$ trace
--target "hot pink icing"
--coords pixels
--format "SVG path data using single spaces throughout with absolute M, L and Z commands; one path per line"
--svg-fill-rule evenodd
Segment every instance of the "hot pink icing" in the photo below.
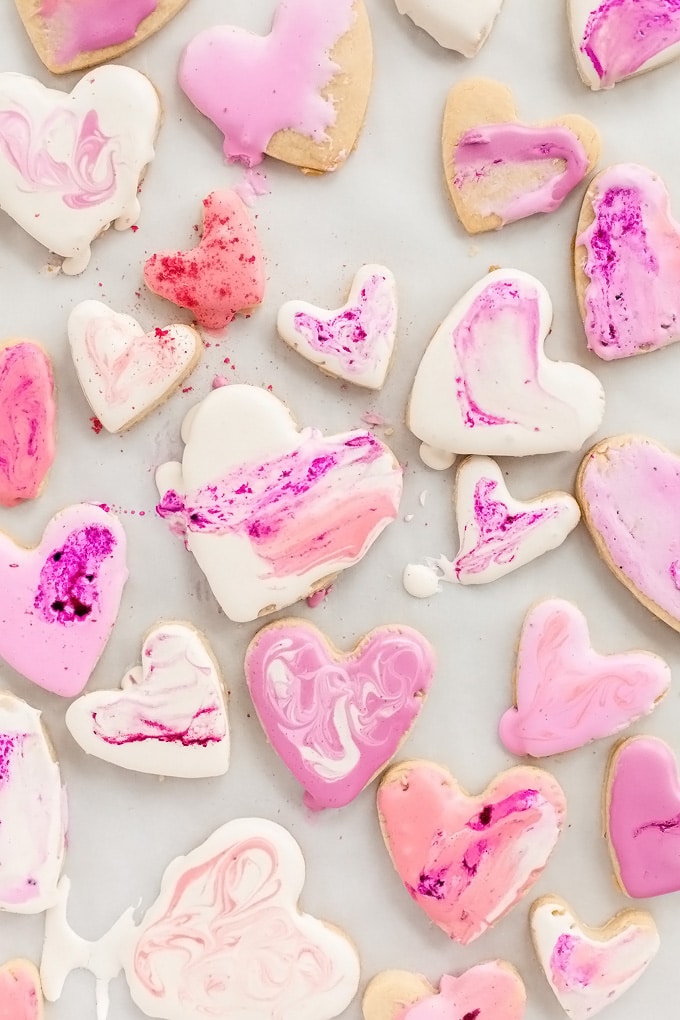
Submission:
M 61 63 L 68 63 L 80 55 L 124 43 L 133 39 L 140 24 L 157 9 L 159 0 L 91 0 L 43 0 L 38 12 L 51 41 L 55 58 Z
M 680 786 L 678 780 L 676 759 L 670 747 L 658 738 L 642 736 L 627 740 L 615 753 L 610 766 L 608 793 L 607 831 L 622 886 L 630 897 L 643 898 L 680 890 Z
M 7 1020 L 42 1020 L 43 1014 L 43 1003 L 38 974 L 34 967 L 22 962 L 18 962 L 0 969 L 0 1018 Z
M 589 348 L 606 361 L 663 348 L 680 337 L 680 225 L 672 217 L 668 192 L 660 178 L 646 168 L 633 164 L 620 164 L 607 169 L 596 178 L 592 200 L 594 221 L 575 241 L 587 251 L 583 268 L 588 281 L 584 294 L 584 322 Z
M 279 0 L 270 34 L 263 37 L 229 26 L 217 26 L 203 31 L 190 42 L 182 56 L 179 72 L 179 84 L 197 109 L 215 123 L 224 136 L 224 153 L 230 161 L 239 160 L 250 166 L 260 163 L 273 136 L 280 130 L 291 129 L 320 143 L 337 118 L 333 100 L 322 95 L 340 68 L 330 58 L 335 45 L 351 28 L 354 20 L 354 0 L 326 0 L 322 5 L 316 0 Z
M 434 657 L 430 645 L 418 632 L 406 627 L 385 627 L 372 631 L 349 656 L 335 657 L 320 631 L 302 621 L 264 628 L 251 644 L 246 655 L 245 673 L 253 703 L 270 743 L 305 790 L 305 805 L 315 810 L 346 805 L 355 798 L 394 754 L 417 717 L 434 675 Z
M 498 170 L 510 165 L 530 170 L 538 163 L 557 163 L 552 174 L 542 183 L 535 183 L 515 194 L 507 195 L 507 184 L 501 180 L 497 194 L 489 197 L 485 215 L 496 214 L 505 225 L 540 212 L 551 212 L 558 208 L 571 191 L 584 179 L 588 171 L 589 161 L 583 145 L 573 131 L 561 125 L 536 127 L 515 123 L 483 124 L 464 133 L 457 143 L 454 154 L 455 174 L 454 185 L 460 191 L 480 181 L 488 182 Z
M 26 499 L 32 499 L 38 495 L 55 455 L 55 415 L 54 385 L 50 359 L 39 346 L 29 342 L 20 342 L 0 350 L 0 506 L 11 507 Z
M 668 48 L 680 43 L 680 0 L 605 0 L 590 16 L 586 25 L 580 47 L 581 51 L 588 57 L 603 87 L 609 87 L 640 70 L 645 64 Z
M 491 961 L 473 967 L 457 977 L 446 975 L 442 976 L 438 994 L 426 998 L 407 1008 L 397 1020 L 451 1020 L 461 1018 L 465 1020 L 522 1020 L 525 1011 L 526 993 L 519 975 L 509 966 L 498 961 Z
M 532 609 L 525 620 L 519 646 L 515 678 L 517 707 L 506 712 L 501 719 L 499 732 L 502 742 L 512 754 L 543 757 L 580 747 L 592 740 L 612 735 L 653 710 L 670 685 L 670 669 L 659 657 L 645 652 L 632 652 L 620 655 L 599 655 L 590 647 L 587 623 L 580 611 L 570 603 L 560 600 L 547 600 Z
M 561 788 L 550 774 L 534 768 L 516 768 L 499 775 L 480 797 L 469 797 L 437 767 L 426 762 L 413 762 L 393 780 L 389 772 L 379 788 L 377 801 L 384 836 L 394 865 L 409 893 L 430 918 L 454 940 L 464 945 L 474 940 L 512 908 L 542 872 L 562 829 L 566 805 Z

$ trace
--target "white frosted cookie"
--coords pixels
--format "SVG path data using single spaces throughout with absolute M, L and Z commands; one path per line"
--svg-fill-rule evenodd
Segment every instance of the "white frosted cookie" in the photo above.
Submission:
M 456 51 L 467 57 L 472 57 L 477 54 L 487 39 L 503 4 L 503 0 L 421 0 L 395 0 L 399 13 L 408 15 L 418 27 L 422 28 L 436 40 L 442 47 Z

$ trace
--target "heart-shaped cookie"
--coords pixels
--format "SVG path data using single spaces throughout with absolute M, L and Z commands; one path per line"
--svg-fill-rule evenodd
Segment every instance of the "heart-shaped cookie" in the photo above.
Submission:
M 433 37 L 442 47 L 456 51 L 467 57 L 472 57 L 477 54 L 489 36 L 503 4 L 503 0 L 477 0 L 473 5 L 466 0 L 395 0 L 399 13 L 408 15 L 415 24 Z
M 280 620 L 262 629 L 253 639 L 245 656 L 245 674 L 253 703 L 268 740 L 305 790 L 305 804 L 314 810 L 344 806 L 354 799 L 373 779 L 398 750 L 418 716 L 433 679 L 435 664 L 433 649 L 421 634 L 407 626 L 384 626 L 371 631 L 347 655 L 337 651 L 317 628 L 299 619 Z
M 526 1002 L 526 989 L 517 971 L 505 961 L 493 960 L 473 967 L 458 976 L 442 975 L 438 991 L 424 976 L 410 972 L 393 970 L 381 972 L 373 978 L 367 987 L 362 1002 L 364 1020 L 426 1020 L 456 1018 L 479 1020 L 523 1020 Z
M 158 327 L 147 333 L 132 316 L 117 313 L 101 302 L 88 300 L 78 304 L 69 315 L 68 330 L 71 352 L 78 379 L 91 409 L 104 427 L 111 432 L 119 432 L 132 426 L 152 411 L 176 389 L 197 364 L 202 348 L 201 337 L 192 327 L 180 324 Z
M 587 620 L 575 605 L 563 600 L 551 599 L 534 606 L 525 619 L 519 642 L 514 680 L 515 707 L 503 714 L 499 729 L 500 740 L 512 754 L 543 757 L 578 748 L 593 740 L 610 736 L 651 712 L 668 691 L 671 680 L 670 668 L 661 658 L 649 652 L 636 651 L 615 655 L 600 655 L 591 648 Z
M 73 275 L 82 272 L 89 263 L 91 242 L 112 224 L 122 230 L 132 226 L 140 215 L 138 188 L 141 175 L 154 156 L 154 143 L 160 121 L 160 102 L 154 86 L 143 74 L 123 66 L 104 66 L 87 73 L 69 94 L 47 88 L 34 78 L 10 72 L 0 74 L 0 205 L 26 232 L 51 251 L 64 257 L 63 272 Z
M 72 736 L 85 752 L 121 767 L 144 773 L 195 779 L 225 774 L 228 768 L 230 748 L 226 700 L 219 670 L 211 650 L 202 635 L 188 623 L 162 623 L 151 629 L 143 644 L 141 664 L 126 673 L 119 691 L 97 690 L 84 695 L 71 705 L 66 714 L 66 724 Z
M 576 483 L 576 493 L 582 509 L 584 521 L 602 559 L 616 577 L 653 613 L 676 630 L 680 630 L 680 535 L 677 524 L 677 508 L 680 503 L 680 458 L 654 440 L 634 435 L 621 435 L 602 440 L 587 453 L 579 468 Z
M 439 328 L 424 355 L 417 372 L 410 399 L 407 420 L 408 427 L 425 444 L 427 463 L 432 464 L 431 450 L 444 453 L 519 456 L 577 450 L 600 426 L 605 410 L 604 392 L 597 378 L 578 364 L 549 361 L 542 348 L 552 324 L 552 302 L 541 282 L 521 271 L 497 270 L 484 277 L 461 298 Z
M 471 234 L 498 229 L 508 224 L 535 214 L 553 212 L 591 171 L 599 159 L 600 138 L 594 124 L 579 115 L 567 115 L 552 121 L 530 125 L 520 122 L 511 89 L 492 79 L 476 78 L 458 82 L 449 94 L 445 108 L 442 137 L 444 174 L 452 203 L 465 230 Z
M 4 1020 L 44 1020 L 43 997 L 38 972 L 33 963 L 23 959 L 14 959 L 0 968 L 0 1017 Z
M 252 166 L 262 161 L 264 153 L 313 173 L 336 170 L 353 150 L 364 121 L 372 80 L 372 39 L 365 0 L 278 0 L 270 34 L 263 37 L 229 26 L 218 26 L 202 31 L 188 45 L 180 61 L 179 83 L 195 107 L 215 124 L 224 136 L 225 158 Z
M 280 336 L 287 344 L 327 374 L 369 389 L 378 390 L 382 388 L 391 363 L 396 337 L 398 312 L 396 282 L 389 269 L 376 265 L 365 265 L 355 275 L 347 302 L 343 307 L 329 312 L 303 301 L 288 301 L 279 311 L 277 325 Z
M 593 179 L 585 196 L 579 220 L 574 251 L 574 265 L 576 290 L 589 348 L 604 360 L 613 360 L 664 348 L 680 339 L 680 226 L 672 216 L 668 192 L 662 180 L 648 168 L 634 164 L 618 164 L 607 168 Z
M 680 784 L 675 756 L 672 749 L 660 738 L 639 735 L 620 742 L 610 756 L 605 783 L 605 830 L 617 879 L 623 891 L 632 898 L 646 898 L 680 890 Z
M 565 901 L 549 894 L 534 902 L 530 912 L 530 928 L 536 955 L 555 996 L 570 1020 L 587 1020 L 621 997 L 642 976 L 660 947 L 659 933 L 652 917 L 647 911 L 623 910 L 601 927 L 593 928 L 581 924 Z
M 36 498 L 40 493 L 54 458 L 56 441 L 56 411 L 54 395 L 54 383 L 50 358 L 40 346 L 29 341 L 13 341 L 0 348 L 0 506 L 13 507 L 24 500 Z
M 593 90 L 613 87 L 616 83 L 633 76 L 655 69 L 680 55 L 680 8 L 674 0 L 569 0 L 569 11 L 573 49 L 581 79 Z
M 465 945 L 475 940 L 512 908 L 540 876 L 557 841 L 564 823 L 566 807 L 563 791 L 550 773 L 531 767 L 516 767 L 498 775 L 481 795 L 469 796 L 445 768 L 423 760 L 403 762 L 391 767 L 381 781 L 376 800 L 382 833 L 395 868 L 410 895 L 433 922 L 455 941 Z
M 256 232 L 242 199 L 233 191 L 212 192 L 203 201 L 203 230 L 199 246 L 187 252 L 163 252 L 152 255 L 144 265 L 145 284 L 156 294 L 192 312 L 200 324 L 209 329 L 218 330 L 228 325 L 237 313 L 245 313 L 262 302 L 265 287 L 264 262 Z
M 283 608 L 323 588 L 340 572 L 359 561 L 398 512 L 402 488 L 402 471 L 390 450 L 369 432 L 355 431 L 327 438 L 315 429 L 299 430 L 286 406 L 266 390 L 245 385 L 232 385 L 215 389 L 185 417 L 181 435 L 186 445 L 182 463 L 172 462 L 159 467 L 156 479 L 161 498 L 157 510 L 194 554 L 224 612 L 231 619 L 242 623 Z
M 123 587 L 127 578 L 125 533 L 116 517 L 92 503 L 69 506 L 50 520 L 38 546 L 29 549 L 17 544 L 6 534 L 0 532 L 0 585 L 5 594 L 0 607 L 0 657 L 30 681 L 47 690 L 65 697 L 78 695 L 86 684 L 107 642 L 118 612 Z
M 15 0 L 18 11 L 39 57 L 51 72 L 57 74 L 75 71 L 116 59 L 142 42 L 161 28 L 185 6 L 187 0 L 117 0 L 114 6 L 104 0 L 79 0 L 74 5 L 73 0 Z

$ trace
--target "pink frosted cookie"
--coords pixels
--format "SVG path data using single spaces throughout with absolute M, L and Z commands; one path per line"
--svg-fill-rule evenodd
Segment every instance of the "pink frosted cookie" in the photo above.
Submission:
M 245 673 L 252 700 L 267 737 L 288 768 L 305 789 L 305 804 L 314 810 L 347 805 L 373 780 L 398 750 L 416 720 L 433 679 L 435 664 L 433 649 L 421 634 L 409 627 L 387 626 L 370 631 L 347 655 L 338 651 L 317 628 L 300 619 L 279 620 L 262 629 L 251 642 L 245 658 Z
M 382 833 L 395 868 L 411 897 L 451 939 L 465 946 L 502 918 L 521 898 L 541 874 L 562 830 L 566 811 L 565 797 L 556 780 L 548 773 L 532 767 L 516 767 L 498 775 L 481 795 L 469 796 L 445 768 L 429 761 L 415 760 L 392 765 L 383 778 L 378 791 L 377 806 Z
M 29 341 L 16 340 L 0 348 L 0 506 L 13 507 L 24 500 L 36 498 L 41 492 L 48 472 L 54 459 L 56 440 L 56 410 L 54 394 L 54 383 L 50 358 L 40 346 Z
M 216 26 L 202 31 L 189 43 L 180 61 L 179 83 L 195 107 L 215 124 L 224 136 L 225 158 L 252 166 L 261 162 L 265 153 L 311 172 L 337 170 L 354 148 L 364 120 L 372 79 L 372 41 L 365 0 L 278 0 L 270 34 L 264 37 L 230 26 Z
M 152 255 L 144 265 L 144 279 L 150 290 L 175 304 L 190 310 L 200 324 L 209 329 L 218 330 L 228 325 L 237 313 L 245 313 L 262 303 L 265 285 L 263 257 L 253 223 L 241 198 L 233 191 L 212 192 L 203 202 L 203 233 L 198 247 L 187 252 L 163 252 Z
M 458 81 L 449 94 L 445 110 L 442 136 L 444 175 L 453 205 L 464 228 L 471 234 L 497 229 L 534 214 L 553 212 L 589 174 L 600 157 L 600 137 L 594 125 L 583 117 L 571 114 L 549 122 L 527 125 L 519 120 L 511 89 L 496 81 L 482 77 Z
M 659 935 L 652 916 L 646 911 L 623 910 L 601 927 L 593 928 L 581 924 L 565 901 L 553 895 L 546 895 L 533 903 L 530 913 L 530 928 L 536 955 L 554 994 L 570 1020 L 587 1020 L 617 1000 L 637 982 L 652 961 L 660 946 Z
M 44 1020 L 43 998 L 38 971 L 32 963 L 24 959 L 14 959 L 0 968 L 0 1019 L 5 1020 Z
M 510 964 L 500 960 L 493 960 L 473 967 L 458 976 L 443 975 L 437 990 L 424 976 L 412 972 L 391 970 L 381 972 L 368 983 L 362 1003 L 364 1020 L 459 1020 L 523 1020 L 526 1002 L 526 990 L 518 973 Z
M 54 693 L 67 697 L 79 694 L 86 684 L 107 642 L 118 612 L 123 587 L 127 578 L 125 533 L 116 517 L 93 504 L 80 504 L 67 507 L 49 522 L 39 545 L 29 549 L 16 544 L 8 535 L 0 532 L 0 585 L 5 594 L 0 609 L 0 657 L 30 681 Z
M 648 168 L 634 164 L 618 164 L 607 168 L 593 179 L 585 196 L 577 229 L 574 257 L 576 290 L 589 349 L 605 360 L 613 360 L 660 349 L 680 340 L 680 225 L 673 219 L 668 192 L 662 180 Z
M 600 655 L 591 648 L 586 619 L 576 606 L 567 601 L 551 599 L 534 606 L 525 619 L 519 642 L 514 680 L 515 707 L 503 714 L 499 729 L 501 741 L 512 754 L 543 757 L 578 748 L 593 740 L 613 735 L 652 711 L 668 691 L 671 680 L 670 668 L 661 658 L 649 652 L 637 651 L 614 655 Z

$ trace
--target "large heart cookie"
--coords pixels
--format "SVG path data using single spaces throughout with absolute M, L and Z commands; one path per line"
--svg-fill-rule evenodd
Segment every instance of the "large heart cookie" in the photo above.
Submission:
M 133 317 L 115 312 L 101 302 L 88 300 L 78 304 L 69 315 L 68 331 L 72 357 L 81 387 L 92 410 L 103 426 L 111 432 L 118 432 L 130 427 L 157 407 L 186 377 L 197 364 L 203 344 L 196 330 L 181 324 L 175 324 L 146 333 Z
M 600 134 L 591 122 L 577 115 L 568 115 L 552 121 L 528 126 L 519 120 L 512 93 L 508 87 L 489 78 L 460 80 L 449 93 L 445 109 L 442 136 L 444 175 L 453 205 L 466 231 L 471 234 L 496 229 L 534 214 L 555 211 L 597 164 L 600 151 Z
M 125 533 L 116 517 L 91 503 L 69 506 L 50 520 L 39 546 L 29 549 L 18 545 L 6 534 L 0 532 L 0 585 L 5 594 L 0 607 L 0 657 L 30 681 L 65 698 L 79 694 L 87 682 L 107 642 L 118 612 L 123 587 L 127 578 Z
M 473 967 L 458 976 L 442 975 L 438 991 L 424 976 L 410 972 L 393 970 L 381 972 L 372 979 L 366 989 L 362 1003 L 364 1020 L 451 1020 L 460 1018 L 467 1020 L 523 1020 L 526 1002 L 526 989 L 517 971 L 505 961 L 493 960 Z
M 548 894 L 532 904 L 530 915 L 531 934 L 538 960 L 557 999 L 570 1020 L 587 1020 L 621 997 L 642 976 L 660 947 L 659 933 L 651 915 L 645 911 L 621 911 L 602 927 L 592 928 L 581 924 L 564 900 Z
M 43 1020 L 43 996 L 38 972 L 33 963 L 23 959 L 14 959 L 0 968 L 0 1017 L 4 1020 Z
M 219 670 L 207 642 L 191 625 L 179 623 L 162 623 L 152 629 L 143 643 L 141 664 L 126 673 L 119 691 L 96 690 L 83 696 L 71 705 L 66 714 L 66 724 L 74 739 L 87 753 L 124 768 L 159 775 L 195 778 L 223 775 L 228 770 L 230 749 L 226 701 Z
M 185 6 L 187 0 L 117 0 L 113 5 L 105 0 L 33 0 L 15 0 L 22 21 L 40 58 L 50 71 L 57 74 L 82 69 L 116 59 L 151 36 Z
M 564 795 L 556 780 L 548 773 L 532 767 L 516 767 L 498 775 L 481 795 L 469 796 L 446 769 L 428 761 L 412 761 L 396 764 L 382 777 L 377 800 L 381 830 L 394 865 L 410 896 L 451 939 L 464 945 L 473 941 L 508 912 L 540 876 L 560 835 L 566 811 Z
M 602 559 L 618 579 L 653 613 L 676 630 L 680 630 L 680 534 L 677 523 L 677 509 L 680 504 L 680 458 L 653 440 L 632 435 L 620 435 L 603 440 L 589 451 L 580 466 L 575 485 L 585 523 Z
M 181 58 L 179 84 L 197 109 L 215 123 L 224 136 L 225 157 L 253 166 L 261 161 L 265 153 L 314 173 L 336 170 L 353 150 L 364 121 L 372 79 L 372 41 L 365 0 L 278 0 L 270 35 L 262 37 L 230 26 L 217 26 L 203 31 L 190 42 Z
M 10 507 L 39 495 L 54 458 L 56 442 L 56 409 L 54 395 L 54 383 L 50 358 L 40 346 L 29 341 L 14 341 L 0 348 L 0 505 Z
M 615 655 L 600 655 L 591 648 L 586 618 L 573 604 L 554 598 L 532 608 L 525 619 L 519 643 L 514 680 L 515 707 L 503 715 L 498 729 L 502 742 L 512 754 L 543 757 L 578 748 L 593 740 L 610 736 L 652 711 L 668 691 L 671 679 L 670 667 L 656 655 L 642 650 Z
M 579 72 L 585 84 L 594 90 L 608 88 L 625 79 L 659 67 L 680 55 L 680 7 L 675 0 L 569 0 L 569 9 L 573 47 Z
M 139 217 L 138 185 L 145 168 L 154 157 L 154 143 L 160 120 L 160 101 L 155 89 L 147 77 L 128 67 L 106 66 L 90 72 L 69 93 L 48 89 L 35 79 L 11 72 L 0 74 L 0 205 L 24 230 L 51 251 L 64 257 L 63 272 L 77 275 L 89 265 L 91 242 L 112 224 L 118 229 L 128 229 Z
M 593 179 L 585 196 L 579 220 L 574 251 L 575 284 L 589 349 L 605 360 L 613 360 L 663 348 L 680 339 L 680 225 L 673 219 L 668 192 L 662 180 L 648 168 L 634 164 L 619 164 L 607 168 Z
M 503 4 L 503 0 L 477 0 L 473 5 L 467 0 L 395 0 L 399 13 L 408 15 L 416 25 L 430 34 L 441 46 L 458 52 L 467 57 L 472 57 L 477 54 L 489 36 Z
M 366 265 L 356 273 L 346 304 L 339 309 L 329 312 L 302 301 L 289 301 L 282 306 L 278 314 L 277 327 L 282 339 L 304 357 L 330 375 L 373 390 L 381 389 L 390 366 L 396 338 L 398 312 L 396 282 L 389 269 L 376 265 Z
M 299 431 L 288 409 L 271 393 L 253 386 L 232 385 L 214 390 L 186 416 L 181 433 L 186 446 L 182 463 L 172 462 L 159 467 L 156 478 L 161 500 L 157 510 L 185 540 L 186 547 L 194 554 L 225 614 L 234 621 L 245 622 L 285 607 L 322 588 L 341 571 L 359 561 L 398 512 L 402 488 L 402 471 L 390 450 L 369 432 L 356 431 L 326 438 L 314 428 Z
M 574 363 L 549 361 L 542 348 L 552 324 L 552 304 L 545 288 L 535 278 L 516 270 L 496 270 L 481 280 L 461 298 L 436 332 L 419 365 L 410 399 L 407 422 L 410 430 L 423 442 L 428 463 L 432 463 L 431 450 L 451 454 L 471 454 L 519 456 L 577 450 L 598 429 L 605 411 L 604 392 L 596 376 Z
M 386 626 L 370 631 L 349 654 L 343 655 L 313 626 L 302 620 L 288 619 L 267 626 L 256 635 L 246 652 L 245 675 L 255 708 L 270 743 L 305 790 L 306 806 L 316 809 L 344 806 L 354 799 L 396 753 L 418 715 L 433 678 L 435 663 L 433 650 L 422 635 L 408 627 Z

